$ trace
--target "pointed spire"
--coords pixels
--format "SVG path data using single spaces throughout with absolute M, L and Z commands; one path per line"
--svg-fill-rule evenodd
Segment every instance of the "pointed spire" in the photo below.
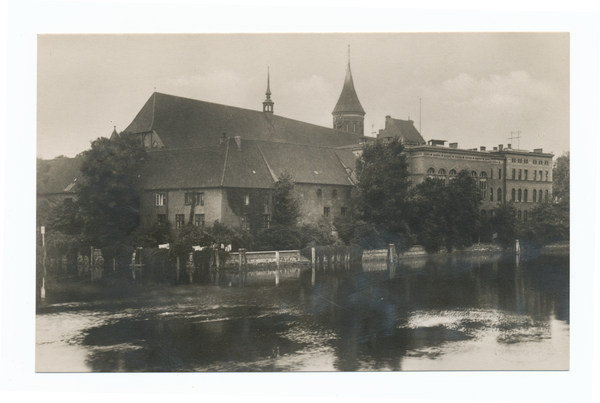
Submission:
M 114 129 L 109 140 L 115 140 L 119 138 L 120 137 L 117 131 L 116 130 L 116 126 L 114 126 Z
M 268 68 L 267 89 L 265 95 L 266 95 L 266 99 L 263 103 L 263 112 L 268 113 L 273 113 L 273 109 L 274 103 L 271 99 L 270 82 L 270 70 L 268 66 Z
M 354 87 L 350 63 L 350 46 L 348 46 L 348 64 L 342 92 L 332 114 L 337 115 L 345 113 L 366 114 L 360 103 Z

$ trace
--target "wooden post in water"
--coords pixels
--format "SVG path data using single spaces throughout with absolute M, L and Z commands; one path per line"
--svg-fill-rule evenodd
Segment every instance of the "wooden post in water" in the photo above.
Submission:
M 176 280 L 179 281 L 180 273 L 180 258 L 178 255 L 176 258 Z
M 277 251 L 275 252 L 276 256 L 276 275 L 275 284 L 278 285 L 279 283 L 279 278 L 280 260 L 279 251 Z
M 245 249 L 244 248 L 240 248 L 238 249 L 239 267 L 239 279 L 240 283 L 242 282 L 243 270 L 243 257 Z
M 520 255 L 521 251 L 520 247 L 520 243 L 518 239 L 516 239 L 515 244 L 515 253 L 518 255 Z

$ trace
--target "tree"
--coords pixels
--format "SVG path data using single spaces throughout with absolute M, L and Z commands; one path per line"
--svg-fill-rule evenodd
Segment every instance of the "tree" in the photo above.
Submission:
M 86 243 L 99 247 L 113 245 L 124 241 L 130 233 L 135 230 L 139 223 L 139 197 L 138 174 L 145 160 L 145 150 L 139 146 L 134 138 L 123 136 L 114 140 L 99 138 L 92 142 L 91 149 L 82 152 L 83 161 L 81 166 L 82 178 L 79 196 L 77 202 L 80 214 L 83 220 L 83 231 Z
M 445 246 L 449 251 L 472 244 L 473 235 L 477 232 L 479 221 L 479 207 L 481 203 L 481 198 L 476 182 L 470 175 L 468 171 L 464 170 L 459 173 L 457 177 L 447 185 L 440 180 L 429 178 L 411 190 L 411 204 L 410 227 L 416 234 L 418 242 L 431 252 L 436 251 Z
M 292 176 L 287 173 L 283 173 L 275 184 L 272 194 L 272 222 L 274 226 L 291 227 L 296 226 L 298 219 L 300 216 L 300 202 L 294 195 L 294 189 L 295 185 Z
M 557 159 L 552 173 L 553 179 L 553 198 L 560 203 L 564 203 L 568 207 L 570 203 L 570 152 L 568 151 Z
M 402 144 L 397 138 L 389 142 L 377 141 L 364 147 L 362 155 L 357 159 L 356 166 L 357 185 L 353 195 L 353 203 L 356 209 L 357 219 L 368 225 L 363 230 L 377 235 L 383 243 L 391 243 L 406 244 L 410 238 L 407 222 L 410 212 L 408 190 L 411 184 L 407 158 Z
M 513 203 L 509 202 L 510 203 L 504 203 L 494 208 L 491 220 L 492 229 L 497 235 L 498 242 L 504 247 L 511 246 L 515 240 L 517 235 L 517 225 L 516 210 Z

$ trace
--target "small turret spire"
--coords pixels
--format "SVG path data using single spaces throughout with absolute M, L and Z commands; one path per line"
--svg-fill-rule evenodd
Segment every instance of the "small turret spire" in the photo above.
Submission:
M 271 99 L 270 82 L 270 70 L 268 66 L 267 88 L 266 93 L 265 92 L 266 97 L 265 101 L 263 103 L 263 112 L 272 114 L 273 113 L 273 109 L 274 103 Z

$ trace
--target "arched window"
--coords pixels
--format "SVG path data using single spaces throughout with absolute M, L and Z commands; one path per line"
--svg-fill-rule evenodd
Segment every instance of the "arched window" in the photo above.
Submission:
M 497 199 L 500 203 L 501 202 L 503 201 L 502 194 L 502 189 L 500 188 L 498 188 L 497 195 Z
M 520 188 L 518 191 L 518 202 L 521 202 L 522 200 L 522 191 Z
M 446 173 L 445 169 L 441 168 L 443 169 L 441 169 L 438 171 L 438 175 L 446 175 Z
M 513 202 L 516 201 L 516 190 L 513 188 L 511 191 L 511 199 Z
M 528 191 L 526 188 L 524 191 L 524 197 L 523 201 L 526 202 L 528 202 Z
M 487 177 L 487 173 L 484 171 L 482 171 L 480 175 L 480 177 L 485 178 Z
M 527 222 L 528 220 L 528 212 L 526 209 L 524 212 L 524 222 Z
M 471 171 L 471 177 L 476 177 L 478 176 L 476 171 Z
M 533 199 L 534 204 L 537 200 L 537 191 L 535 189 L 532 191 Z
M 545 201 L 547 202 L 549 198 L 549 193 L 547 189 L 545 192 Z
M 494 201 L 494 199 L 493 188 L 490 188 L 490 201 Z
M 449 173 L 450 176 L 456 176 L 457 174 L 457 173 L 455 169 L 451 169 Z
M 518 210 L 517 216 L 519 221 L 522 219 L 522 211 L 520 210 Z
M 485 180 L 480 180 L 480 188 L 481 198 L 482 200 L 486 200 L 487 196 L 487 181 Z
M 540 189 L 538 193 L 538 202 L 542 202 L 542 190 Z
M 434 175 L 435 173 L 435 169 L 433 168 L 429 168 L 427 172 L 428 175 Z

